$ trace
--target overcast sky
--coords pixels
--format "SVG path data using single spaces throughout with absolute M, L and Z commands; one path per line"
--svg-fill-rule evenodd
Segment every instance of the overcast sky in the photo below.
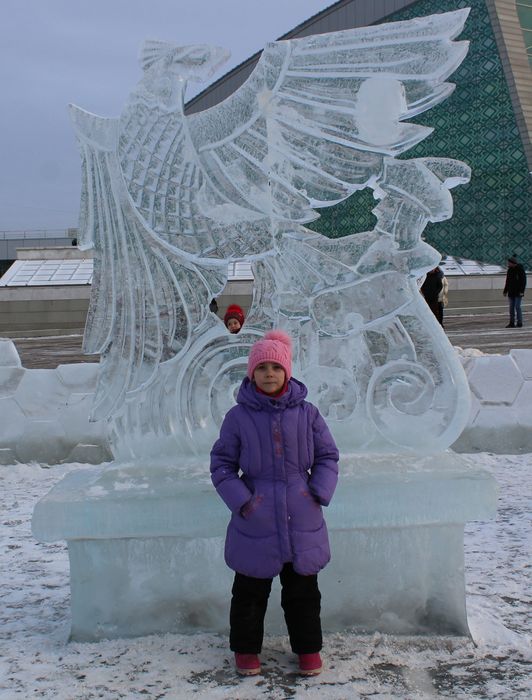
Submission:
M 71 102 L 102 116 L 117 117 L 129 93 L 141 76 L 137 58 L 140 45 L 145 38 L 159 38 L 182 44 L 205 43 L 223 46 L 232 51 L 231 59 L 213 79 L 217 78 L 264 46 L 267 41 L 277 38 L 317 12 L 332 4 L 334 0 L 0 0 L 0 80 L 2 100 L 0 107 L 0 231 L 8 230 L 65 228 L 77 225 L 80 187 L 80 161 L 66 106 Z M 191 96 L 206 86 L 192 85 Z

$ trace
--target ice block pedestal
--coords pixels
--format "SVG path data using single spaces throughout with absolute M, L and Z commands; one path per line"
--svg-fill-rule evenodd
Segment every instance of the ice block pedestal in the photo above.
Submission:
M 94 640 L 174 631 L 227 630 L 232 575 L 223 562 L 223 542 L 229 514 L 211 486 L 205 462 L 184 467 L 117 465 L 111 467 L 73 470 L 36 505 L 33 517 L 33 534 L 41 541 L 67 540 L 70 560 L 72 625 L 72 640 Z M 339 487 L 326 514 L 332 545 L 332 561 L 320 575 L 324 630 L 382 631 L 401 634 L 440 633 L 465 635 L 468 631 L 465 603 L 463 528 L 466 521 L 493 518 L 496 507 L 496 484 L 488 472 L 469 467 L 465 459 L 449 451 L 438 455 L 354 455 L 341 458 Z M 281 631 L 283 625 L 274 590 L 267 620 L 268 631 Z

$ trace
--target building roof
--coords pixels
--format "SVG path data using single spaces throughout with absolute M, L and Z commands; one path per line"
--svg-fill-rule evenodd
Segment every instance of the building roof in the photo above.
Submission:
M 470 260 L 467 260 L 456 257 L 448 256 L 441 262 L 440 267 L 444 272 L 446 276 L 481 275 L 505 274 L 506 268 L 497 265 Z
M 87 285 L 92 284 L 93 268 L 93 262 L 92 258 L 78 259 L 63 259 L 32 259 L 16 260 L 0 279 L 0 287 L 54 286 Z M 228 280 L 253 280 L 251 269 L 251 263 L 247 261 L 231 261 L 228 266 Z
M 66 259 L 16 260 L 0 280 L 0 287 L 55 286 L 88 285 L 92 284 L 93 264 L 93 259 Z M 504 274 L 506 269 L 500 266 L 448 256 L 441 262 L 441 267 L 447 276 L 480 275 Z M 228 281 L 253 281 L 253 276 L 250 261 L 231 261 L 228 266 Z
M 356 0 L 339 0 L 318 13 L 309 18 L 278 38 L 277 41 L 286 40 L 358 27 L 368 26 L 379 22 L 389 15 L 410 5 L 415 4 L 416 0 L 371 0 L 371 2 Z M 189 114 L 206 109 L 222 101 L 242 85 L 252 72 L 262 53 L 261 49 L 211 84 L 186 103 L 185 112 Z
M 0 279 L 0 286 L 18 287 L 25 286 L 53 286 L 76 285 L 90 285 L 92 281 L 93 267 L 93 260 L 89 259 L 46 259 L 16 260 Z

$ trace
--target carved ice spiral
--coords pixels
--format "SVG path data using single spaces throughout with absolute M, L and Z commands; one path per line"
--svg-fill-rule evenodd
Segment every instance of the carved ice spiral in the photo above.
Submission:
M 247 368 L 247 361 L 250 347 L 263 334 L 258 331 L 254 332 L 243 332 L 231 337 L 224 329 L 217 337 L 203 338 L 191 349 L 186 358 L 186 365 L 177 380 L 177 415 L 185 419 L 186 433 L 183 437 L 185 441 L 190 441 L 196 451 L 199 446 L 199 440 L 210 448 L 225 414 L 235 404 L 236 394 Z
M 368 385 L 367 400 L 367 412 L 379 432 L 398 445 L 409 447 L 418 446 L 421 439 L 430 441 L 431 436 L 435 437 L 439 435 L 443 428 L 438 421 L 426 421 L 427 415 L 439 416 L 439 414 L 428 410 L 433 406 L 436 390 L 434 380 L 428 371 L 420 365 L 404 360 L 397 360 L 386 364 L 375 371 Z M 419 430 L 412 430 L 412 416 L 419 416 Z

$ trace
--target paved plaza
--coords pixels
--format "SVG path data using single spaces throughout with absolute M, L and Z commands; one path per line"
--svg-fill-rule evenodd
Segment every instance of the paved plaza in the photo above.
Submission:
M 450 306 L 446 311 L 444 319 L 445 331 L 452 345 L 464 348 L 476 348 L 487 354 L 507 354 L 513 349 L 532 349 L 532 306 L 526 304 L 526 297 L 523 305 L 524 319 L 524 327 L 509 329 L 505 328 L 509 318 L 507 301 L 501 296 L 501 304 L 495 303 L 491 306 L 476 307 L 470 306 L 462 308 Z
M 530 305 L 524 304 L 524 328 L 505 329 L 508 319 L 507 302 L 501 295 L 501 301 L 490 306 L 475 307 L 470 305 L 461 307 L 451 305 L 446 311 L 444 321 L 446 334 L 453 345 L 463 348 L 476 348 L 486 354 L 508 354 L 511 349 L 519 349 L 532 348 L 532 313 Z M 83 362 L 96 362 L 99 358 L 94 355 L 84 355 L 81 350 L 82 346 L 83 328 L 65 331 L 42 331 L 38 333 L 19 332 L 17 337 L 11 336 L 17 347 L 23 366 L 29 369 L 40 368 L 54 368 L 60 364 Z

